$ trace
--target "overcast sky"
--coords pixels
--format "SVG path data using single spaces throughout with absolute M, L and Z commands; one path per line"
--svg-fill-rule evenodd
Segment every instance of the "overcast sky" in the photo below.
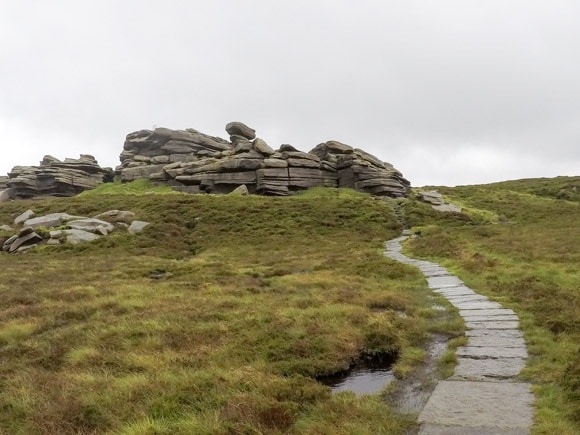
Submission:
M 132 131 L 160 126 L 176 129 L 192 127 L 209 134 L 228 138 L 223 128 L 228 121 L 244 121 L 274 148 L 286 142 L 306 151 L 331 138 L 365 150 L 395 165 L 415 186 L 471 184 L 530 177 L 580 175 L 580 0 L 287 0 L 160 0 L 0 0 L 0 175 L 16 165 L 36 165 L 46 153 L 61 158 L 93 153 L 102 166 L 116 166 L 125 136 Z

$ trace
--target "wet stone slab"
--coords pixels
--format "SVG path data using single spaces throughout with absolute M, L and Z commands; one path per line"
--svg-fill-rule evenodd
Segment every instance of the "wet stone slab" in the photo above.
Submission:
M 497 321 L 517 321 L 518 317 L 515 315 L 505 315 L 487 316 L 483 316 L 474 315 L 470 316 L 463 316 L 464 320 L 467 321 L 474 322 Z
M 476 359 L 511 358 L 527 358 L 527 349 L 520 347 L 507 347 L 489 346 L 485 347 L 471 346 L 466 346 L 460 347 L 456 350 L 456 355 L 462 357 Z
M 433 289 L 447 288 L 452 287 L 456 287 L 464 285 L 462 281 L 455 276 L 443 276 L 441 277 L 428 277 L 427 279 L 429 287 Z
M 528 384 L 516 383 L 476 382 L 470 381 L 441 381 L 435 389 L 429 401 L 419 416 L 419 422 L 423 423 L 453 426 L 461 426 L 465 428 L 464 434 L 470 434 L 470 428 L 526 429 L 530 427 L 532 422 L 532 405 L 533 397 Z
M 438 293 L 450 300 L 458 300 L 465 297 L 476 297 L 482 300 L 488 300 L 488 298 L 475 292 L 468 289 L 467 290 L 460 288 L 455 287 L 448 291 L 438 292 Z
M 478 359 L 464 358 L 459 357 L 453 376 L 448 380 L 453 380 L 492 381 L 500 381 L 517 377 L 525 365 L 525 359 L 521 358 Z
M 465 318 L 471 315 L 476 315 L 480 316 L 485 315 L 485 316 L 504 315 L 509 315 L 507 314 L 515 315 L 514 311 L 510 309 L 500 308 L 495 308 L 491 309 L 467 310 L 460 310 L 460 315 Z
M 487 301 L 465 302 L 458 302 L 450 301 L 450 303 L 460 310 L 468 310 L 491 309 L 495 309 L 502 308 L 500 304 L 496 302 Z
M 465 426 L 452 426 L 428 424 L 424 424 L 419 431 L 419 435 L 529 435 L 529 430 L 516 428 L 517 429 L 503 429 L 479 427 L 470 427 L 467 433 Z
M 427 277 L 435 277 L 448 276 L 449 274 L 448 270 L 442 269 L 441 270 L 435 269 L 429 269 L 427 270 L 421 270 L 423 274 Z
M 463 286 L 458 286 L 460 287 L 456 287 L 445 289 L 438 289 L 434 290 L 434 292 L 444 296 L 447 297 L 453 296 L 470 295 L 474 295 L 478 294 L 476 293 L 472 290 L 468 288 Z
M 451 302 L 480 302 L 489 301 L 487 297 L 476 294 L 472 294 L 474 295 L 460 295 L 452 296 L 446 295 L 445 297 Z
M 521 331 L 517 329 L 497 330 L 485 330 L 482 329 L 478 330 L 467 330 L 464 334 L 468 337 L 487 337 L 510 338 L 523 338 L 523 335 Z
M 466 321 L 465 324 L 468 329 L 475 329 L 490 330 L 497 329 L 501 330 L 508 329 L 519 329 L 519 321 L 496 321 L 480 322 L 476 322 Z
M 467 347 L 487 347 L 494 346 L 499 347 L 522 348 L 526 347 L 523 337 L 511 336 L 513 337 L 502 337 L 494 335 L 485 335 L 481 336 L 474 336 L 468 337 Z

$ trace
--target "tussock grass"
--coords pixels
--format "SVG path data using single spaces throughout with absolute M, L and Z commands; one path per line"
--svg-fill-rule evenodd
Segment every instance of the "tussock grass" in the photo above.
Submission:
M 453 188 L 439 188 L 448 198 L 500 216 L 497 224 L 465 222 L 459 226 L 455 216 L 441 216 L 431 221 L 427 212 L 415 221 L 422 226 L 421 236 L 408 244 L 408 248 L 416 255 L 434 258 L 456 272 L 473 288 L 496 299 L 506 306 L 513 308 L 519 315 L 531 356 L 523 375 L 536 385 L 537 400 L 534 433 L 543 434 L 554 433 L 571 434 L 580 432 L 580 371 L 580 273 L 578 267 L 580 263 L 580 207 L 578 193 L 580 177 L 559 177 L 554 179 L 520 180 L 481 186 L 464 186 Z
M 344 369 L 363 353 L 397 352 L 410 368 L 421 361 L 417 350 L 428 336 L 433 315 L 425 282 L 417 270 L 382 257 L 383 241 L 400 234 L 391 203 L 347 190 L 317 189 L 287 198 L 168 194 L 146 184 L 110 185 L 74 198 L 12 202 L 0 205 L 0 223 L 10 223 L 14 217 L 30 207 L 37 213 L 61 212 L 91 216 L 110 209 L 127 209 L 151 224 L 142 234 L 132 236 L 120 231 L 88 245 L 45 247 L 19 255 L 0 255 L 0 434 L 145 433 L 242 433 L 359 434 L 402 433 L 413 424 L 377 398 L 330 394 L 330 389 L 315 381 L 315 377 Z

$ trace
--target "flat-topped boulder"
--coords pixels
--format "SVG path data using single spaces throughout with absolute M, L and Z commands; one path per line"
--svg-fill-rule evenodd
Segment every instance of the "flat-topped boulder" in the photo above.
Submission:
M 45 156 L 38 166 L 17 166 L 12 169 L 5 182 L 8 191 L 11 198 L 30 198 L 40 196 L 55 196 L 62 197 L 73 196 L 83 191 L 92 189 L 105 182 L 113 180 L 113 169 L 100 167 L 94 156 L 82 154 L 79 159 L 68 158 L 63 161 L 49 155 Z
M 406 197 L 411 184 L 393 166 L 364 151 L 333 140 L 318 145 L 309 152 L 301 151 L 289 144 L 283 144 L 276 150 L 256 135 L 256 130 L 240 122 L 231 122 L 226 125 L 226 131 L 230 136 L 230 141 L 202 133 L 194 129 L 174 130 L 163 128 L 136 131 L 127 135 L 120 158 L 122 164 L 116 168 L 116 179 L 126 182 L 143 178 L 172 185 L 176 190 L 193 193 L 230 193 L 240 186 L 245 185 L 248 192 L 269 195 L 288 195 L 298 191 L 318 186 L 351 188 L 378 196 Z

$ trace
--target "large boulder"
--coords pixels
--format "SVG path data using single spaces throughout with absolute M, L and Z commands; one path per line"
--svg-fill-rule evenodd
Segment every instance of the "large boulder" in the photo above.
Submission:
M 226 132 L 233 136 L 240 136 L 247 139 L 251 140 L 255 139 L 256 135 L 256 131 L 243 123 L 239 122 L 231 122 L 226 125 Z

